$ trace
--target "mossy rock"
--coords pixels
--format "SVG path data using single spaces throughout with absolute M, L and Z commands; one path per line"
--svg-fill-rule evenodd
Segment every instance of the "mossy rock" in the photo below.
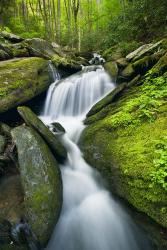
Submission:
M 14 34 L 4 31 L 2 31 L 1 33 L 0 31 L 0 36 L 4 38 L 4 39 L 9 41 L 13 43 L 18 43 L 24 40 L 24 39 Z
M 6 60 L 10 58 L 9 54 L 3 50 L 1 48 L 0 51 L 0 60 Z
M 108 72 L 113 79 L 116 79 L 118 75 L 118 67 L 116 62 L 112 61 L 108 62 L 107 61 L 104 65 L 105 70 Z
M 133 67 L 136 73 L 144 75 L 145 73 L 155 65 L 164 54 L 166 52 L 163 50 L 159 52 L 151 55 L 150 56 L 146 56 L 140 59 L 133 63 Z
M 62 56 L 62 53 L 60 47 L 56 48 L 55 47 L 53 42 L 53 46 L 50 42 L 40 38 L 34 38 L 30 39 L 27 39 L 22 43 L 25 49 L 26 47 L 32 57 L 33 56 L 41 57 L 43 58 L 50 59 L 56 54 Z
M 21 126 L 12 130 L 12 135 L 17 147 L 20 170 L 21 179 L 24 192 L 24 197 L 25 215 L 27 219 L 29 224 L 39 240 L 44 247 L 46 245 L 52 233 L 60 214 L 62 203 L 62 185 L 61 174 L 57 163 L 54 157 L 48 147 L 44 141 L 40 136 L 34 129 L 25 126 Z
M 16 107 L 16 106 L 25 102 L 40 94 L 48 88 L 51 82 L 48 70 L 48 61 L 41 58 L 32 57 L 34 58 L 29 58 L 15 59 L 0 62 L 0 113 L 7 111 L 12 108 Z
M 153 67 L 151 71 L 152 75 L 157 76 L 161 75 L 166 72 L 167 72 L 167 52 L 164 56 L 163 55 L 154 67 Z
M 121 77 L 125 78 L 126 80 L 130 80 L 134 77 L 136 73 L 134 69 L 133 64 L 128 64 L 128 65 L 121 73 Z
M 91 124 L 83 131 L 80 141 L 81 148 L 84 152 L 84 156 L 88 163 L 97 168 L 108 181 L 112 191 L 121 197 L 125 199 L 138 210 L 144 212 L 161 225 L 167 228 L 167 183 L 165 171 L 167 163 L 162 158 L 166 153 L 165 149 L 167 134 L 167 74 L 155 77 L 151 70 L 147 75 L 143 81 L 143 85 L 139 86 L 134 86 L 124 92 L 115 103 L 111 103 L 92 116 Z M 157 152 L 158 147 L 162 150 Z
M 73 73 L 75 73 L 81 70 L 82 70 L 82 66 L 75 60 L 69 57 L 62 57 L 58 55 L 54 55 L 51 60 L 52 60 L 52 62 L 55 66 L 56 68 L 72 74 Z
M 18 107 L 18 111 L 19 113 L 22 117 L 27 125 L 35 129 L 43 138 L 51 149 L 57 160 L 62 162 L 63 161 L 66 159 L 67 155 L 66 149 L 64 147 L 60 141 L 59 137 L 52 133 L 49 129 L 28 107 Z

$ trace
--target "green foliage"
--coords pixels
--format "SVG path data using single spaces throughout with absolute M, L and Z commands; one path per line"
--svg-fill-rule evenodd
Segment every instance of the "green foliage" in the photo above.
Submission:
M 140 0 L 134 1 L 126 4 L 120 13 L 116 16 L 110 20 L 108 27 L 110 31 L 108 35 L 105 39 L 104 43 L 107 47 L 120 42 L 142 41 L 146 42 L 159 37 L 166 35 L 167 29 L 167 7 L 166 0 L 159 1 L 151 0 Z
M 165 138 L 164 136 L 161 140 L 157 141 L 155 153 L 155 157 L 156 156 L 153 162 L 156 170 L 154 171 L 150 174 L 152 181 L 152 182 L 156 184 L 156 183 L 160 185 L 167 191 L 167 135 Z M 151 187 L 153 186 L 152 184 Z

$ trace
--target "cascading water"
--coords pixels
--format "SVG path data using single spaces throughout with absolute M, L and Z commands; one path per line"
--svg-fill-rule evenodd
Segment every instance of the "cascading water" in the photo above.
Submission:
M 48 93 L 44 111 L 41 118 L 48 125 L 55 121 L 61 123 L 67 131 L 61 139 L 68 152 L 68 159 L 61 167 L 63 182 L 63 207 L 59 221 L 55 228 L 54 232 L 46 249 L 49 250 L 142 250 L 147 250 L 154 249 L 150 244 L 148 239 L 141 232 L 136 226 L 128 214 L 124 210 L 119 203 L 117 203 L 109 192 L 105 188 L 102 180 L 99 174 L 85 162 L 79 149 L 76 143 L 83 128 L 82 120 L 84 119 L 85 115 L 92 105 L 109 92 L 116 87 L 102 67 L 93 68 L 89 67 L 79 73 L 60 81 L 56 80 L 51 86 Z

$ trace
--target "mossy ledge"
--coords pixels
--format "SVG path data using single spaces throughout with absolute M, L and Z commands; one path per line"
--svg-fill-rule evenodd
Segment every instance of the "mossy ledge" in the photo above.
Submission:
M 166 55 L 145 75 L 142 86 L 133 86 L 122 94 L 117 101 L 114 101 L 86 120 L 90 125 L 86 127 L 81 136 L 80 143 L 81 148 L 84 152 L 84 156 L 88 163 L 97 168 L 107 180 L 113 192 L 126 200 L 138 210 L 144 212 L 158 223 L 167 228 L 167 153 L 166 155 L 167 141 L 167 75 L 165 71 L 167 63 Z M 101 103 L 105 103 L 105 99 Z

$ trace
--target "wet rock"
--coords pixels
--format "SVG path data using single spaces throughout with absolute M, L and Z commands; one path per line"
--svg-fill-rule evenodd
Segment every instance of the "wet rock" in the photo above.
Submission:
M 34 129 L 25 126 L 21 126 L 12 130 L 12 135 L 17 147 L 20 170 L 21 179 L 24 191 L 24 195 L 25 215 L 32 230 L 35 234 L 42 245 L 46 245 L 51 235 L 59 216 L 62 204 L 62 185 L 61 174 L 57 163 L 54 157 L 45 142 L 41 137 Z
M 0 104 L 0 113 L 7 111 L 12 108 L 16 107 L 16 106 L 29 100 L 38 95 L 47 89 L 51 82 L 50 77 L 48 71 L 48 61 L 41 58 L 32 57 L 28 58 L 14 59 L 6 61 L 0 61 L 0 97 L 1 95 Z
M 116 79 L 118 75 L 118 67 L 116 62 L 112 61 L 108 62 L 107 61 L 104 65 L 105 70 L 109 73 L 112 78 Z
M 26 123 L 27 125 L 32 127 L 40 133 L 40 134 L 49 146 L 56 157 L 58 161 L 64 161 L 66 158 L 67 154 L 66 150 L 62 144 L 60 142 L 59 138 L 50 131 L 49 129 L 28 107 L 19 107 L 18 110 L 19 113 L 22 117 Z
M 51 124 L 53 128 L 53 132 L 60 134 L 64 134 L 66 132 L 64 128 L 60 123 L 56 122 L 55 122 Z
M 0 136 L 0 154 L 4 152 L 5 147 L 6 143 L 5 137 L 1 135 Z

